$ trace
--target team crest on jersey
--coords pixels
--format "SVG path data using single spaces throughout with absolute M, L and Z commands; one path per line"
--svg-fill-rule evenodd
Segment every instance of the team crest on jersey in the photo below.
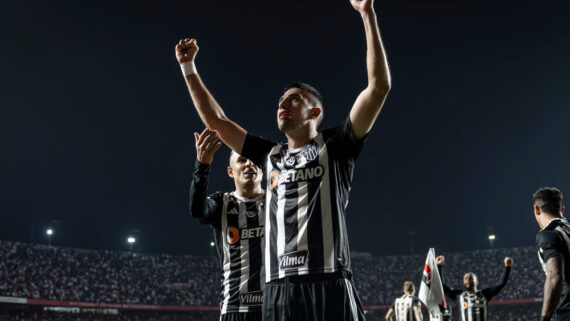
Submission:
M 310 145 L 306 150 L 302 152 L 302 154 L 307 161 L 311 161 L 317 158 L 319 153 L 318 154 L 318 150 L 317 146 L 313 145 Z
M 307 264 L 308 253 L 305 249 L 301 251 L 296 251 L 281 255 L 278 259 L 279 269 L 283 270 L 296 268 L 304 266 Z
M 290 155 L 285 158 L 285 164 L 288 166 L 293 166 L 295 165 L 297 160 L 297 156 L 295 155 Z
M 247 216 L 245 217 L 252 218 L 253 218 L 257 216 L 258 212 L 254 211 L 246 211 L 243 213 Z

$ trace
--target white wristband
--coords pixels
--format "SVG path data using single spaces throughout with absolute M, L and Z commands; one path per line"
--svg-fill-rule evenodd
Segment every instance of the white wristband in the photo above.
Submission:
M 194 62 L 195 61 L 190 61 L 182 63 L 180 65 L 182 72 L 185 77 L 192 74 L 196 74 L 197 72 Z

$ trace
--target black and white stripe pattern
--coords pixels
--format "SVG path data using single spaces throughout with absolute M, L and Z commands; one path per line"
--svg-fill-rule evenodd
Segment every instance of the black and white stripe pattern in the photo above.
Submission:
M 404 295 L 396 299 L 393 307 L 396 321 L 416 321 L 415 315 L 413 309 L 414 305 L 419 307 L 419 303 L 417 298 L 408 294 L 404 294 Z
M 216 229 L 217 244 L 222 262 L 222 298 L 221 313 L 234 312 L 252 312 L 261 310 L 261 302 L 265 279 L 265 270 L 263 269 L 264 227 L 265 218 L 264 213 L 264 194 L 252 199 L 241 198 L 233 193 L 224 193 L 220 229 Z
M 316 273 L 330 273 L 338 271 L 350 271 L 350 261 L 344 211 L 347 204 L 355 159 L 347 157 L 355 147 L 348 144 L 342 145 L 337 136 L 339 130 L 327 130 L 315 137 L 312 142 L 298 149 L 289 148 L 285 145 L 278 144 L 273 146 L 266 159 L 264 166 L 267 177 L 266 210 L 266 219 L 265 234 L 268 236 L 265 249 L 266 260 L 265 271 L 267 282 L 288 276 Z
M 471 294 L 464 292 L 459 295 L 459 309 L 461 316 L 461 321 L 487 321 L 487 300 L 485 296 L 479 291 Z

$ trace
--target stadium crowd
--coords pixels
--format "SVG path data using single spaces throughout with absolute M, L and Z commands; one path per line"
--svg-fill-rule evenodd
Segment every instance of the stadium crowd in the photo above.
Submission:
M 136 304 L 217 306 L 219 301 L 220 275 L 217 257 L 178 256 L 163 254 L 145 254 L 126 252 L 98 251 L 0 241 L 0 296 L 67 301 Z M 544 275 L 536 257 L 536 250 L 532 247 L 486 250 L 452 253 L 445 253 L 444 280 L 450 287 L 461 288 L 461 278 L 466 271 L 474 272 L 479 276 L 481 287 L 490 286 L 498 282 L 504 270 L 503 259 L 507 255 L 514 259 L 514 264 L 508 284 L 495 300 L 541 297 Z M 412 280 L 418 288 L 426 255 L 401 255 L 397 256 L 360 256 L 353 259 L 354 280 L 363 304 L 367 306 L 389 305 L 402 291 L 402 285 L 405 280 Z M 511 319 L 508 315 L 503 317 L 502 321 Z M 371 317 L 380 312 L 375 310 Z
M 494 300 L 529 298 L 542 297 L 544 275 L 537 258 L 536 250 L 533 246 L 504 249 L 482 250 L 464 252 L 444 253 L 446 260 L 443 270 L 444 282 L 451 287 L 458 289 L 462 288 L 462 277 L 467 272 L 473 272 L 478 276 L 480 283 L 480 288 L 491 286 L 500 282 L 504 270 L 503 259 L 507 256 L 512 257 L 514 261 L 508 284 Z M 426 255 L 399 255 L 401 256 L 363 257 L 353 260 L 354 280 L 364 305 L 378 305 L 391 304 L 394 298 L 402 294 L 402 284 L 407 280 L 413 281 L 418 291 Z

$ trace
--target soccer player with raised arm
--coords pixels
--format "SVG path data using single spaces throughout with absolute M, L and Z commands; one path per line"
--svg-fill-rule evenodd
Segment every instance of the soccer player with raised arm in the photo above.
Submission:
M 488 313 L 487 309 L 489 301 L 501 291 L 506 286 L 513 262 L 512 258 L 505 256 L 504 261 L 505 270 L 500 284 L 480 290 L 478 288 L 479 283 L 476 275 L 470 272 L 465 274 L 463 278 L 464 290 L 456 290 L 451 288 L 444 283 L 442 283 L 443 288 L 446 295 L 457 303 L 459 312 L 461 317 L 461 321 L 488 321 Z M 442 266 L 445 260 L 444 256 L 437 256 L 436 262 L 441 276 L 443 272 Z
M 543 303 L 540 321 L 555 320 L 553 321 L 570 320 L 570 226 L 570 222 L 562 216 L 564 211 L 564 207 L 562 203 L 563 195 L 558 189 L 551 187 L 544 187 L 536 191 L 533 196 L 534 206 L 534 214 L 540 229 L 536 237 L 539 258 L 546 275 L 544 286 Z
M 264 286 L 263 252 L 264 244 L 264 192 L 260 185 L 262 178 L 261 169 L 249 160 L 232 151 L 227 170 L 229 176 L 234 180 L 235 190 L 229 193 L 217 192 L 207 196 L 208 182 L 210 167 L 214 154 L 221 146 L 216 132 L 206 129 L 201 134 L 195 133 L 197 157 L 190 189 L 190 209 L 192 216 L 200 220 L 204 224 L 210 224 L 214 231 L 216 243 L 222 269 L 221 312 L 220 321 L 259 321 L 263 318 L 261 314 L 262 302 L 262 293 Z
M 198 48 L 196 39 L 183 39 L 176 46 L 176 57 L 181 66 L 192 100 L 204 124 L 217 132 L 222 141 L 237 153 L 251 160 L 263 170 L 267 179 L 265 229 L 265 274 L 267 283 L 264 291 L 263 316 L 265 321 L 281 320 L 310 321 L 364 320 L 363 310 L 351 278 L 350 259 L 345 215 L 354 167 L 367 135 L 375 122 L 390 89 L 391 81 L 387 60 L 380 36 L 373 0 L 351 0 L 352 7 L 361 15 L 366 37 L 366 59 L 368 84 L 358 96 L 346 118 L 334 127 L 318 132 L 317 128 L 323 117 L 323 99 L 316 89 L 306 83 L 295 83 L 287 87 L 279 100 L 276 113 L 278 127 L 286 136 L 287 144 L 270 141 L 254 135 L 230 120 L 202 82 L 194 63 Z

